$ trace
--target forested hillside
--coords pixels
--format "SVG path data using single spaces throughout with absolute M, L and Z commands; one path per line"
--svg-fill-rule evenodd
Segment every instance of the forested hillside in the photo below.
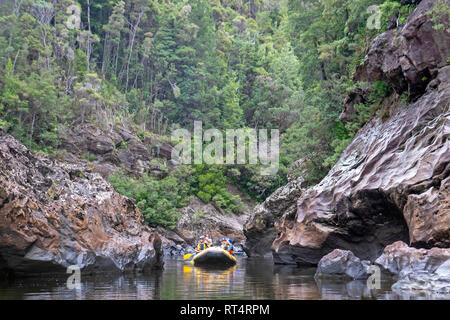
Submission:
M 117 188 L 141 204 L 141 209 L 161 207 L 166 213 L 184 203 L 184 197 L 194 193 L 205 202 L 212 201 L 231 211 L 239 211 L 239 200 L 234 199 L 224 188 L 226 183 L 235 184 L 254 198 L 263 201 L 273 190 L 301 174 L 310 186 L 321 180 L 333 165 L 359 128 L 375 114 L 381 101 L 389 92 L 389 87 L 381 81 L 375 82 L 367 99 L 358 104 L 356 114 L 344 123 L 339 120 L 346 95 L 358 85 L 351 81 L 356 67 L 361 64 L 372 40 L 383 31 L 402 24 L 415 7 L 414 1 L 350 0 L 189 0 L 127 0 L 83 0 L 77 1 L 7 0 L 0 3 L 0 129 L 13 135 L 33 150 L 53 155 L 61 153 L 61 136 L 66 129 L 81 123 L 90 122 L 109 128 L 119 123 L 134 128 L 142 139 L 151 134 L 170 136 L 171 131 L 179 127 L 191 128 L 194 120 L 202 120 L 204 128 L 278 128 L 281 134 L 280 169 L 277 175 L 261 176 L 255 165 L 228 166 L 221 168 L 196 167 L 170 174 L 162 180 L 148 176 L 132 179 L 119 173 L 111 179 Z M 367 7 L 377 4 L 381 15 L 380 28 L 368 28 L 368 20 L 373 13 Z M 449 9 L 444 1 L 439 1 L 440 9 L 433 13 L 438 21 L 440 11 Z M 153 220 L 163 224 L 168 217 L 163 215 Z M 153 194 L 142 193 L 150 184 Z

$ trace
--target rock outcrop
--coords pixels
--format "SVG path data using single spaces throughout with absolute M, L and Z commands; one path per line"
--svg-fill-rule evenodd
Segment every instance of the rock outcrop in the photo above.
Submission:
M 66 160 L 77 162 L 86 157 L 95 166 L 94 170 L 105 177 L 114 172 L 119 168 L 132 175 L 138 176 L 146 172 L 151 172 L 157 175 L 161 173 L 157 165 L 152 163 L 152 159 L 159 158 L 166 160 L 171 160 L 172 146 L 157 135 L 151 136 L 147 136 L 142 140 L 138 137 L 136 133 L 124 126 L 116 126 L 111 129 L 107 129 L 93 123 L 87 122 L 66 130 L 60 135 L 62 141 L 61 148 L 67 150 Z
M 450 259 L 449 259 L 438 267 L 434 272 L 427 272 L 409 273 L 392 285 L 392 291 L 401 293 L 406 292 L 411 293 L 414 295 L 424 295 L 431 298 L 450 299 Z
M 357 81 L 371 82 L 380 80 L 388 83 L 399 95 L 405 92 L 412 98 L 420 97 L 425 91 L 428 84 L 437 76 L 439 69 L 447 65 L 450 49 L 449 35 L 447 31 L 450 25 L 449 21 L 444 19 L 442 30 L 435 30 L 428 14 L 437 0 L 423 0 L 408 18 L 406 24 L 398 29 L 389 30 L 380 35 L 374 40 L 362 66 L 357 69 L 354 78 Z
M 280 219 L 283 215 L 285 221 L 293 221 L 296 211 L 296 204 L 297 200 L 302 193 L 304 180 L 301 177 L 291 181 L 285 186 L 279 188 L 272 194 L 261 204 L 256 206 L 244 226 L 244 231 L 246 238 L 244 249 L 248 256 L 262 256 L 270 254 L 272 244 L 279 232 L 277 228 Z
M 346 250 L 335 249 L 330 253 L 325 256 L 319 261 L 315 276 L 315 277 L 334 276 L 347 277 L 353 279 L 364 279 L 368 277 L 367 269 L 370 265 L 370 262 L 364 260 L 362 261 L 357 257 L 350 251 Z
M 448 81 L 440 83 L 439 88 L 424 95 L 411 105 L 399 108 L 384 122 L 378 118 L 374 119 L 359 131 L 355 139 L 344 152 L 338 162 L 325 178 L 316 186 L 304 192 L 298 201 L 295 223 L 283 224 L 284 230 L 274 242 L 274 256 L 279 262 L 314 263 L 334 248 L 350 249 L 360 258 L 372 260 L 379 256 L 385 246 L 397 240 L 402 240 L 416 246 L 430 247 L 435 246 L 446 247 L 450 246 L 450 215 L 448 203 L 450 196 L 449 190 L 450 186 L 449 172 L 450 148 L 448 138 L 450 131 L 450 89 Z
M 145 271 L 162 267 L 162 259 L 161 240 L 156 232 L 143 225 L 143 216 L 137 207 L 128 199 L 115 192 L 111 185 L 89 167 L 78 164 L 63 163 L 33 153 L 11 136 L 3 134 L 0 137 L 0 269 L 17 273 L 36 273 L 50 271 L 66 271 L 67 266 L 76 265 L 82 268 L 82 272 Z
M 165 256 L 181 256 L 186 253 L 190 253 L 194 252 L 194 241 L 188 241 L 180 236 L 175 230 L 171 230 L 161 227 L 157 227 L 156 230 L 160 236 L 163 250 Z
M 402 278 L 408 274 L 420 272 L 434 273 L 440 265 L 442 265 L 445 261 L 450 260 L 450 249 L 444 248 L 419 249 L 410 247 L 403 242 L 398 241 L 385 248 L 381 256 L 375 260 L 375 264 L 381 267 L 385 271 L 393 275 L 397 278 Z
M 380 256 L 386 246 L 399 240 L 416 247 L 450 247 L 450 141 L 450 66 L 446 65 L 450 54 L 450 35 L 444 30 L 435 30 L 427 14 L 435 1 L 423 0 L 401 28 L 387 31 L 375 39 L 362 67 L 357 70 L 354 80 L 369 81 L 382 80 L 392 88 L 392 94 L 384 100 L 382 107 L 386 116 L 374 118 L 360 129 L 353 141 L 342 154 L 338 162 L 319 184 L 307 190 L 296 189 L 296 210 L 286 209 L 282 206 L 273 213 L 263 207 L 252 216 L 263 222 L 269 219 L 269 224 L 250 222 L 246 234 L 250 244 L 265 241 L 267 232 L 273 237 L 272 225 L 276 227 L 277 238 L 273 242 L 271 247 L 275 263 L 305 265 L 316 265 L 321 258 L 335 249 L 351 250 L 360 259 L 373 261 Z M 348 107 L 364 98 L 364 92 L 356 92 L 345 101 Z M 351 117 L 352 110 L 344 110 L 345 118 Z M 444 21 L 444 29 L 448 28 L 448 21 Z M 405 93 L 410 102 L 404 100 Z
M 401 294 L 405 292 L 415 295 L 425 295 L 425 297 L 442 298 L 450 298 L 450 248 L 443 248 L 419 249 L 410 247 L 401 241 L 397 241 L 391 245 L 387 246 L 380 257 L 376 259 L 375 264 L 381 267 L 383 271 L 392 274 L 398 281 L 392 285 L 392 290 Z

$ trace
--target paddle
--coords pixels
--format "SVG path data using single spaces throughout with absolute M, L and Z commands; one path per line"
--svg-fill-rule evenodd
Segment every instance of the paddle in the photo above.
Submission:
M 193 255 L 194 257 L 195 253 L 188 253 L 187 255 L 186 253 L 183 257 L 184 260 L 189 260 Z M 188 261 L 190 264 L 193 264 L 194 262 L 195 261 L 192 260 Z
M 191 258 L 194 254 L 192 253 L 188 253 L 184 255 L 183 258 L 185 260 L 187 260 Z

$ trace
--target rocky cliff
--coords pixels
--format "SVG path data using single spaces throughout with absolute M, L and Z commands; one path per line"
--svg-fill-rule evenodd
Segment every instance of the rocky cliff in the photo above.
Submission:
M 17 273 L 36 273 L 46 271 L 65 271 L 67 266 L 77 265 L 83 268 L 81 272 L 126 271 L 145 271 L 162 267 L 161 241 L 157 233 L 143 225 L 143 218 L 138 208 L 128 199 L 119 195 L 98 173 L 93 172 L 91 167 L 78 164 L 63 163 L 33 153 L 9 135 L 1 134 L 0 139 L 0 269 Z
M 384 117 L 375 117 L 360 130 L 327 176 L 317 185 L 307 190 L 298 189 L 289 192 L 295 196 L 296 207 L 294 211 L 281 207 L 274 222 L 270 222 L 269 229 L 275 226 L 277 236 L 271 247 L 275 263 L 314 265 L 325 255 L 337 248 L 351 250 L 358 258 L 374 261 L 388 244 L 401 240 L 415 247 L 450 247 L 450 143 L 448 139 L 450 131 L 450 68 L 448 64 L 450 53 L 450 35 L 445 31 L 449 26 L 446 20 L 444 30 L 435 30 L 427 13 L 432 7 L 434 1 L 423 0 L 403 26 L 383 33 L 374 40 L 364 63 L 355 73 L 355 81 L 384 81 L 393 89 L 392 94 L 383 101 Z M 264 209 L 262 215 L 255 212 L 247 226 L 247 243 L 251 244 L 259 241 L 267 228 L 253 221 L 266 219 L 268 211 Z M 347 100 L 341 118 L 345 121 L 354 110 L 352 102 L 362 101 L 357 96 L 364 95 L 363 90 L 355 90 Z M 271 196 L 269 202 L 273 202 L 280 197 L 276 194 Z
M 150 172 L 156 176 L 164 174 L 162 169 L 155 163 L 152 162 L 153 159 L 159 158 L 169 163 L 171 158 L 172 146 L 160 136 L 156 135 L 149 135 L 141 139 L 138 136 L 132 129 L 124 125 L 117 125 L 111 128 L 107 128 L 98 124 L 87 122 L 65 130 L 59 135 L 62 142 L 60 148 L 65 150 L 65 160 L 71 162 L 78 163 L 83 159 L 88 158 L 89 162 L 94 166 L 94 171 L 99 173 L 106 178 L 112 173 L 119 169 L 130 175 L 136 176 Z

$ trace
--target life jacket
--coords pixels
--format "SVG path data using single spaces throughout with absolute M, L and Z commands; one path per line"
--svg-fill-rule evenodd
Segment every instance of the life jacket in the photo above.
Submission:
M 222 244 L 221 247 L 223 250 L 227 251 L 231 249 L 231 247 L 229 243 L 225 243 L 227 244 Z
M 200 251 L 204 250 L 210 246 L 208 244 L 204 242 L 205 243 L 198 243 L 197 248 L 198 251 Z

